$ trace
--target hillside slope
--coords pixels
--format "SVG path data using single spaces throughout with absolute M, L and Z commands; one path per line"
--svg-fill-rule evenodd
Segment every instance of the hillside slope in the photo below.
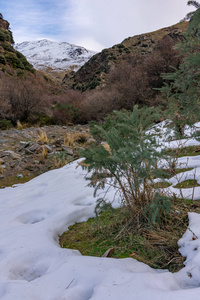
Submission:
M 84 91 L 90 89 L 92 89 L 99 85 L 101 85 L 106 81 L 106 76 L 111 68 L 115 65 L 123 61 L 127 61 L 134 58 L 141 58 L 148 55 L 153 53 L 156 49 L 159 41 L 168 36 L 172 39 L 177 42 L 181 38 L 181 34 L 185 31 L 188 25 L 188 22 L 182 22 L 175 25 L 152 32 L 131 37 L 125 39 L 122 43 L 115 45 L 111 48 L 105 49 L 101 52 L 95 55 L 84 65 L 70 78 L 67 73 L 63 80 L 63 83 L 74 88 Z
M 13 70 L 26 70 L 31 72 L 34 73 L 34 70 L 32 66 L 26 59 L 23 54 L 22 54 L 13 48 L 14 41 L 13 38 L 12 33 L 9 29 L 9 22 L 3 19 L 2 15 L 0 15 L 0 70 L 1 70 L 6 73 L 13 73 Z

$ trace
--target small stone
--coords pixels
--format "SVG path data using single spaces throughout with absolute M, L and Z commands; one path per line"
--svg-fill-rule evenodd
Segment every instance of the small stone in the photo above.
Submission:
M 28 147 L 31 143 L 31 141 L 25 142 L 26 141 L 21 141 L 19 142 L 20 146 L 22 146 L 24 148 Z
M 22 174 L 18 174 L 17 177 L 17 178 L 21 178 L 21 180 L 24 176 Z
M 9 150 L 5 151 L 4 151 L 6 155 L 4 156 L 9 156 L 13 159 L 21 159 L 21 156 L 13 151 Z
M 41 147 L 38 143 L 34 143 L 34 144 L 27 148 L 27 150 L 30 150 L 28 151 L 36 153 L 40 152 L 41 148 Z
M 72 148 L 70 146 L 62 145 L 61 148 L 62 146 L 62 150 L 67 152 L 67 154 L 72 155 L 74 154 L 74 152 Z
M 16 167 L 16 162 L 14 161 L 13 160 L 10 164 L 11 169 L 12 168 Z
M 107 250 L 102 256 L 103 257 L 111 257 L 112 256 L 114 252 L 114 248 L 111 248 Z
M 89 138 L 86 143 L 86 145 L 90 145 L 96 143 L 96 140 L 92 138 Z
M 53 151 L 52 147 L 48 145 L 44 145 L 44 146 L 49 154 L 51 152 Z

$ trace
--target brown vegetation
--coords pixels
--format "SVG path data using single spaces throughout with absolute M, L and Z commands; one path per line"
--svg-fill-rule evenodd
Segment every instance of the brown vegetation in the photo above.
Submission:
M 0 43 L 0 121 L 3 121 L 0 128 L 6 128 L 11 124 L 6 122 L 8 121 L 15 125 L 18 120 L 23 123 L 26 122 L 33 124 L 45 125 L 54 124 L 64 125 L 72 123 L 86 123 L 94 120 L 101 121 L 103 118 L 114 110 L 127 109 L 131 111 L 136 103 L 140 106 L 147 105 L 155 106 L 160 105 L 164 105 L 165 101 L 155 89 L 162 87 L 163 83 L 162 73 L 173 71 L 171 66 L 176 67 L 180 64 L 181 58 L 174 46 L 180 37 L 180 32 L 184 31 L 187 24 L 180 24 L 151 33 L 126 39 L 123 43 L 116 45 L 109 49 L 105 49 L 101 53 L 94 56 L 77 72 L 73 74 L 76 90 L 69 89 L 64 85 L 57 84 L 45 74 L 35 71 L 22 54 L 14 50 L 11 43 L 12 37 L 11 32 L 7 29 L 2 28 Z M 70 84 L 74 81 L 70 78 Z

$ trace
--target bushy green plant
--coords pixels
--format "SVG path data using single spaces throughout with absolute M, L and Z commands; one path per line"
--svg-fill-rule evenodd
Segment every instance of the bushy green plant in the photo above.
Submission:
M 76 118 L 78 114 L 78 107 L 77 109 L 74 105 L 67 103 L 57 103 L 53 108 L 53 116 L 56 123 L 58 123 L 65 124 L 69 122 L 73 122 Z
M 4 49 L 5 50 L 9 52 L 15 52 L 14 48 L 8 43 L 7 42 L 3 42 L 2 45 Z
M 16 53 L 8 52 L 6 50 L 5 54 L 5 57 L 8 63 L 10 63 L 14 66 L 13 67 L 17 68 L 19 59 L 17 57 L 15 54 Z
M 147 219 L 149 224 L 153 224 L 154 226 L 157 222 L 159 225 L 161 224 L 161 220 L 167 216 L 170 212 L 171 206 L 171 202 L 169 198 L 169 197 L 156 193 L 154 198 L 152 202 L 147 205 L 144 211 L 144 215 L 146 215 Z
M 5 31 L 1 28 L 0 29 L 0 41 L 5 41 L 6 39 Z
M 200 54 L 199 50 L 200 42 L 199 44 L 200 34 L 200 7 L 193 15 L 189 24 L 183 40 L 176 46 L 181 50 L 181 54 L 185 57 L 177 70 L 176 68 L 174 73 L 168 73 L 163 75 L 163 78 L 169 82 L 168 84 L 161 88 L 161 92 L 163 92 L 169 99 L 169 114 L 175 125 L 175 128 L 180 135 L 183 135 L 184 131 L 184 126 L 187 124 L 193 124 L 195 120 L 198 120 L 200 116 L 199 112 L 200 98 Z
M 4 56 L 5 55 L 0 54 L 0 64 L 4 64 L 5 65 L 6 64 L 6 60 Z
M 13 33 L 9 30 L 5 30 L 7 29 L 0 28 L 0 41 L 4 41 L 2 42 L 6 41 L 13 44 L 14 42 L 12 34 Z
M 114 111 L 113 117 L 107 125 L 107 127 L 99 125 L 94 125 L 97 135 L 106 142 L 96 145 L 92 145 L 91 148 L 80 151 L 80 155 L 85 157 L 85 162 L 82 166 L 90 172 L 90 183 L 98 189 L 112 186 L 119 192 L 122 201 L 133 214 L 138 225 L 143 217 L 143 211 L 148 204 L 153 202 L 155 193 L 153 187 L 153 178 L 161 176 L 161 172 L 157 167 L 158 162 L 163 156 L 163 152 L 157 150 L 158 142 L 154 135 L 148 130 L 158 118 L 158 111 L 154 108 L 139 108 L 135 106 L 132 112 L 128 114 L 120 111 Z
M 0 119 L 0 129 L 3 130 L 9 129 L 9 128 L 13 127 L 13 126 L 10 120 L 2 119 Z

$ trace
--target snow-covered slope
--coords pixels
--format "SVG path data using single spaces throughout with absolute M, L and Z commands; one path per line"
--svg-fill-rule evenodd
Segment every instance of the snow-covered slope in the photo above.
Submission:
M 26 41 L 15 45 L 15 49 L 22 53 L 27 59 L 36 69 L 40 70 L 44 70 L 50 67 L 51 68 L 57 70 L 65 70 L 70 69 L 71 66 L 75 66 L 77 71 L 78 67 L 79 68 L 93 56 L 96 52 L 88 50 L 82 47 L 71 44 L 65 42 L 59 43 L 51 41 L 44 39 L 45 40 L 31 41 Z
M 94 188 L 88 186 L 85 179 L 86 171 L 81 170 L 76 161 L 59 169 L 50 171 L 24 184 L 18 185 L 0 190 L 0 299 L 7 300 L 113 300 L 200 300 L 200 215 L 195 213 L 189 213 L 189 226 L 185 233 L 178 243 L 180 252 L 186 259 L 184 268 L 175 274 L 165 270 L 152 269 L 147 265 L 132 258 L 118 259 L 111 258 L 82 256 L 79 251 L 70 249 L 63 249 L 59 247 L 58 236 L 71 225 L 77 222 L 85 221 L 90 217 L 94 216 L 94 210 L 96 203 L 94 196 Z M 193 168 L 196 180 L 200 184 L 200 155 L 192 157 L 182 157 L 178 159 L 178 164 L 187 164 L 187 168 Z M 106 197 L 111 200 L 115 197 L 115 207 L 119 206 L 114 188 L 108 191 Z M 200 198 L 200 187 L 195 187 L 196 200 Z M 191 178 L 191 170 L 185 170 L 185 178 Z M 173 147 L 181 145 L 179 140 L 173 142 Z M 184 189 L 184 196 L 190 193 L 190 189 Z M 174 188 L 173 192 L 177 195 L 180 189 Z M 101 197 L 103 191 L 99 190 L 97 197 Z M 166 146 L 171 147 L 172 142 L 167 142 Z M 193 144 L 199 145 L 199 142 L 192 140 Z M 165 129 L 162 122 L 158 127 Z M 182 175 L 179 182 L 185 180 Z M 200 128 L 200 121 L 195 127 Z M 177 184 L 172 178 L 172 185 Z

